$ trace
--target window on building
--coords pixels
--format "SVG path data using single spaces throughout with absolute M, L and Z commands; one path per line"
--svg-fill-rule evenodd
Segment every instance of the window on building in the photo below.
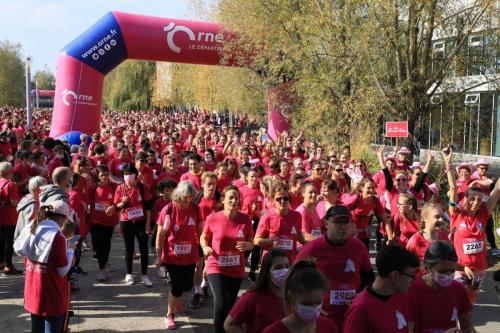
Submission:
M 468 41 L 468 59 L 467 74 L 468 76 L 484 74 L 485 70 L 483 39 L 483 35 L 470 35 Z
M 437 41 L 439 42 L 434 42 L 433 46 L 432 59 L 432 73 L 437 73 L 437 72 L 440 68 L 445 57 L 445 41 Z

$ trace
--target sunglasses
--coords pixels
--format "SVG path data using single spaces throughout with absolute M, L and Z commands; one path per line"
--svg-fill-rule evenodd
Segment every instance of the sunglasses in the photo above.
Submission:
M 405 178 L 399 178 L 395 180 L 398 182 L 407 182 L 407 179 Z
M 356 167 L 360 168 L 364 166 L 363 164 L 357 164 Z
M 291 199 L 287 196 L 283 196 L 285 197 L 277 197 L 276 196 L 275 201 L 282 203 L 287 202 Z
M 140 159 L 139 161 L 142 163 L 147 163 L 147 159 Z
M 336 172 L 342 172 L 345 170 L 341 169 L 335 169 Z
M 316 168 L 312 170 L 321 171 L 324 169 L 322 168 Z
M 486 170 L 490 169 L 487 167 L 479 166 L 478 169 Z

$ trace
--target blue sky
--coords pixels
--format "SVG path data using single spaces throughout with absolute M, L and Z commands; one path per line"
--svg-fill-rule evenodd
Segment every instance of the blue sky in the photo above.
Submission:
M 71 0 L 62 1 L 54 0 L 0 0 L 0 40 L 8 40 L 15 43 L 20 42 L 23 48 L 23 56 L 29 55 L 33 58 L 32 66 L 34 71 L 43 69 L 46 64 L 55 74 L 56 60 L 59 50 L 79 35 L 107 12 L 113 10 L 148 15 L 176 18 L 188 18 L 189 0 L 85 0 L 81 1 Z

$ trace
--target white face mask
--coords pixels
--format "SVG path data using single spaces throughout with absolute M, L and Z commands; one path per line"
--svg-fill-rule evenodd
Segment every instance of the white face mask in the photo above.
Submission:
M 434 281 L 441 287 L 446 287 L 450 286 L 454 279 L 453 280 L 453 275 L 442 274 L 434 271 L 432 271 L 432 276 Z
M 124 180 L 125 184 L 130 185 L 135 181 L 136 175 L 134 174 L 127 174 L 129 175 L 124 175 Z
M 322 304 L 321 304 L 317 306 L 308 306 L 300 304 L 297 304 L 296 314 L 305 322 L 312 322 L 317 320 L 321 313 Z

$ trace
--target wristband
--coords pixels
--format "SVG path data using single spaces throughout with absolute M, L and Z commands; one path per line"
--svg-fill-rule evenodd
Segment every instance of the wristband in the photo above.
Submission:
M 453 168 L 449 165 L 448 164 L 445 168 L 446 173 L 447 172 L 450 172 L 452 169 Z
M 448 202 L 450 206 L 454 207 L 458 207 L 458 203 L 455 201 L 451 201 L 451 200 Z

